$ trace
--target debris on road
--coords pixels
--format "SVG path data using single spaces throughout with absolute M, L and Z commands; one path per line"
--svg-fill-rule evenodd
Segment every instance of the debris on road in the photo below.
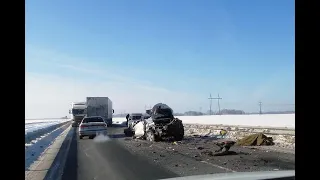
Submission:
M 219 149 L 214 152 L 225 152 L 229 151 L 229 149 L 237 142 L 233 141 L 224 141 L 222 142 L 218 142 L 214 143 L 218 146 L 219 146 L 220 149 Z
M 272 137 L 268 137 L 262 133 L 256 133 L 258 134 L 253 134 L 245 137 L 237 141 L 236 145 L 243 146 L 264 146 L 274 145 L 274 143 Z

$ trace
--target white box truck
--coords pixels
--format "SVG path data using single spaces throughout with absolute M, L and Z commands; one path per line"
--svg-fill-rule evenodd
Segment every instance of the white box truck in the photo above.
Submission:
M 112 101 L 107 97 L 87 97 L 86 100 L 87 113 L 87 117 L 94 116 L 101 116 L 107 124 L 108 126 L 112 125 L 112 116 L 114 112 L 114 111 L 112 108 Z
M 77 127 L 85 116 L 86 116 L 86 102 L 72 102 L 71 105 L 71 110 L 70 108 L 69 113 L 71 116 L 72 122 L 73 120 L 72 127 Z

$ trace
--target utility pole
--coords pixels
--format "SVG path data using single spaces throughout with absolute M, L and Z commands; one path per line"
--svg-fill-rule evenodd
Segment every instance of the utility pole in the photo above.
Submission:
M 210 92 L 210 97 L 207 99 L 210 99 L 210 111 L 209 111 L 211 116 L 212 112 L 211 114 L 212 111 L 211 110 L 212 104 L 212 99 L 213 99 L 211 95 L 211 94 Z
M 220 113 L 220 100 L 222 99 L 219 95 L 218 93 L 218 97 L 214 98 L 212 98 L 211 94 L 210 92 L 210 97 L 207 99 L 210 99 L 210 116 L 212 112 L 211 108 L 212 106 L 212 99 L 216 99 L 218 100 L 218 101 L 219 115 Z
M 262 112 L 262 103 L 263 102 L 259 101 L 259 106 L 260 110 L 259 113 L 261 116 Z
M 218 92 L 218 99 L 217 97 L 218 101 L 218 105 L 219 111 L 219 115 L 221 115 L 220 110 L 220 99 L 223 99 L 221 98 L 220 97 Z

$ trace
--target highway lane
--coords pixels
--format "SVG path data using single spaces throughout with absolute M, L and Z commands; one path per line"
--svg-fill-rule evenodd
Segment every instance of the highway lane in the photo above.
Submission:
M 111 139 L 110 141 L 102 142 L 97 142 L 91 139 L 79 139 L 76 132 L 76 128 L 73 128 L 74 134 L 70 149 L 62 177 L 63 180 L 114 180 L 122 180 L 128 179 L 132 180 L 155 179 L 177 177 L 177 175 L 161 167 L 151 163 L 141 157 L 134 155 L 128 150 L 122 147 L 118 141 Z M 123 130 L 117 128 L 110 128 L 110 136 L 115 135 Z
M 74 134 L 62 179 L 67 180 L 80 179 L 78 180 L 99 179 L 157 179 L 193 175 L 233 172 L 271 170 L 295 169 L 294 154 L 289 154 L 239 147 L 233 147 L 232 150 L 236 151 L 239 155 L 216 157 L 212 157 L 208 152 L 215 149 L 212 140 L 208 139 L 187 138 L 178 144 L 173 144 L 169 142 L 160 142 L 154 143 L 142 140 L 136 140 L 124 137 L 122 126 L 116 127 L 109 127 L 108 133 L 111 141 L 101 142 L 90 139 L 85 139 L 81 140 Z

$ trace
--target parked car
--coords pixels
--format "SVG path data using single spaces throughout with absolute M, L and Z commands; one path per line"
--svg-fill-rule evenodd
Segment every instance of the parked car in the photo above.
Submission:
M 85 117 L 81 122 L 79 128 L 79 138 L 81 139 L 86 136 L 87 136 L 91 139 L 93 139 L 95 136 L 100 134 L 107 135 L 107 125 L 102 117 L 98 116 L 93 116 L 89 117 Z
M 144 120 L 144 117 L 142 113 L 132 113 L 131 115 L 130 113 L 128 120 L 128 125 L 127 123 L 128 128 L 132 128 L 134 125 L 143 120 Z

